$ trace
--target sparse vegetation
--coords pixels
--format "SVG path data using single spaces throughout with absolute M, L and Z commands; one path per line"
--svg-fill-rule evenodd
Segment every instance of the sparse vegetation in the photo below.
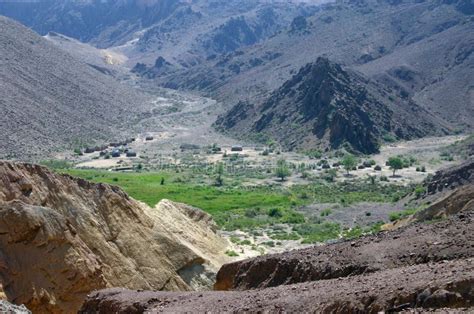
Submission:
M 51 169 L 58 170 L 64 170 L 69 169 L 73 166 L 72 165 L 70 162 L 63 160 L 51 159 L 49 160 L 44 160 L 40 162 L 40 164 L 47 167 Z

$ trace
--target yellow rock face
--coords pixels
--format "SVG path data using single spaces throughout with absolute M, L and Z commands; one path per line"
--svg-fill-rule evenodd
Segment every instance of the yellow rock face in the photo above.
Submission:
M 216 227 L 210 216 L 198 209 L 166 200 L 161 201 L 154 209 L 131 198 L 119 188 L 103 184 L 95 184 L 65 175 L 58 175 L 41 166 L 0 162 L 0 282 L 8 300 L 17 304 L 24 304 L 34 312 L 45 313 L 74 312 L 78 310 L 87 294 L 93 290 L 108 287 L 124 287 L 132 289 L 173 290 L 190 290 L 205 284 L 222 263 L 227 261 L 225 253 L 227 242 L 216 234 Z

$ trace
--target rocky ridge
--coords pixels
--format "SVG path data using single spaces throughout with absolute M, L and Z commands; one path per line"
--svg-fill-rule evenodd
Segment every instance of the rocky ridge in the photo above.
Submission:
M 315 62 L 305 66 L 260 104 L 241 102 L 216 121 L 216 127 L 221 130 L 249 137 L 259 137 L 275 139 L 288 149 L 301 149 L 318 147 L 335 149 L 343 147 L 367 154 L 377 152 L 384 136 L 389 136 L 401 139 L 409 139 L 430 134 L 438 134 L 449 131 L 438 119 L 412 101 L 397 96 L 381 85 L 376 83 L 325 58 L 318 58 Z
M 224 253 L 228 243 L 216 234 L 216 226 L 208 215 L 196 208 L 163 200 L 153 209 L 130 198 L 119 188 L 103 184 L 95 184 L 65 175 L 58 175 L 41 166 L 27 164 L 0 162 L 0 283 L 8 300 L 16 304 L 24 304 L 35 313 L 55 313 L 72 312 L 78 310 L 87 294 L 94 290 L 108 287 L 121 286 L 133 289 L 180 290 L 200 289 L 212 282 L 212 277 L 219 266 L 228 259 Z

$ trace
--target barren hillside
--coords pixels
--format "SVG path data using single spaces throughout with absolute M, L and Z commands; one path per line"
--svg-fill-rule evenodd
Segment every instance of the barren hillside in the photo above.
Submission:
M 117 82 L 111 77 L 85 63 L 80 62 L 56 46 L 20 24 L 4 17 L 0 17 L 0 109 L 2 113 L 0 117 L 1 137 L 0 157 L 19 158 L 37 158 L 59 148 L 70 148 L 81 143 L 93 143 L 97 141 L 109 141 L 113 138 L 122 136 L 150 110 L 151 105 L 147 96 Z

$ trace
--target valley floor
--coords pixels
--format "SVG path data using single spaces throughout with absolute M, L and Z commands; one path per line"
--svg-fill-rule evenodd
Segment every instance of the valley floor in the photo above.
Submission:
M 410 203 L 405 197 L 417 189 L 422 194 L 421 182 L 438 170 L 460 162 L 464 157 L 450 153 L 449 146 L 466 138 L 461 135 L 391 143 L 382 146 L 379 154 L 359 157 L 357 169 L 348 173 L 340 166 L 341 156 L 338 152 L 323 153 L 318 151 L 286 152 L 273 143 L 259 144 L 237 140 L 216 132 L 212 125 L 222 108 L 221 104 L 209 98 L 143 85 L 148 83 L 139 80 L 134 84 L 155 96 L 154 107 L 148 117 L 131 127 L 137 132 L 132 143 L 88 153 L 77 154 L 77 150 L 60 153 L 46 165 L 89 180 L 119 185 L 133 197 L 152 206 L 165 199 L 186 203 L 201 208 L 211 214 L 222 230 L 222 234 L 229 240 L 228 256 L 239 259 L 304 247 L 311 244 L 356 237 L 364 234 L 376 232 L 386 223 L 419 210 L 423 205 Z M 392 156 L 401 156 L 405 166 L 393 176 L 392 171 L 385 163 Z M 282 180 L 275 176 L 276 165 L 280 159 L 286 160 L 291 173 Z M 134 151 L 136 156 L 128 158 L 124 150 Z M 111 152 L 121 150 L 120 157 L 112 157 Z M 121 139 L 110 139 L 116 142 Z

